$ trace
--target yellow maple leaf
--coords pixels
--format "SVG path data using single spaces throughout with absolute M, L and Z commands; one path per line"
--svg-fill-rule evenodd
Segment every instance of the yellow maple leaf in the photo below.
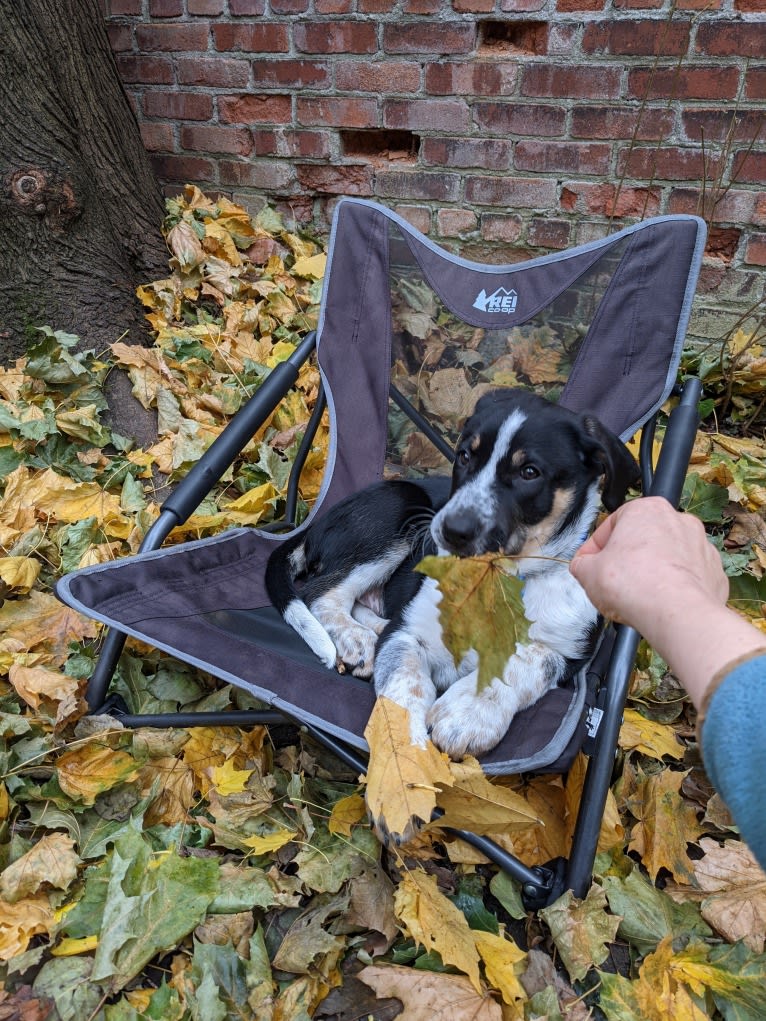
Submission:
M 51 948 L 50 952 L 53 957 L 61 957 L 76 956 L 82 954 L 88 953 L 93 950 L 98 946 L 99 939 L 97 935 L 93 935 L 79 938 L 74 938 L 68 937 L 61 940 L 56 946 Z
M 296 276 L 308 278 L 316 280 L 321 279 L 324 275 L 326 267 L 327 257 L 323 252 L 315 255 L 297 258 L 292 268 L 292 273 Z
M 42 698 L 60 702 L 76 699 L 80 682 L 77 678 L 68 676 L 61 672 L 50 670 L 41 666 L 26 666 L 16 663 L 9 670 L 9 679 L 19 696 L 31 707 L 39 708 Z
M 500 992 L 505 1002 L 510 1005 L 528 998 L 519 976 L 527 969 L 527 954 L 518 948 L 512 940 L 503 935 L 476 930 L 472 930 L 474 940 L 483 962 L 488 983 Z
M 405 874 L 395 893 L 395 914 L 417 944 L 424 946 L 427 952 L 437 951 L 446 965 L 452 965 L 467 975 L 477 992 L 481 992 L 479 969 L 479 956 L 473 934 L 463 914 L 438 888 L 435 878 L 420 871 L 410 871 Z
M 282 828 L 271 833 L 262 835 L 257 835 L 241 840 L 242 845 L 251 849 L 255 855 L 259 855 L 271 852 L 280 848 L 295 838 L 297 832 Z
M 659 759 L 666 755 L 675 759 L 682 759 L 684 755 L 684 747 L 677 737 L 672 727 L 646 718 L 635 709 L 625 708 L 619 739 L 619 746 L 626 750 L 636 750 L 647 756 Z
M 412 836 L 419 825 L 430 821 L 439 788 L 453 784 L 448 758 L 429 741 L 424 748 L 411 743 L 409 716 L 408 711 L 386 697 L 377 698 L 364 734 L 371 752 L 366 779 L 366 797 L 368 809 L 378 832 L 397 841 L 405 842 Z
M 60 787 L 68 796 L 80 801 L 86 805 L 92 805 L 99 794 L 123 783 L 137 778 L 139 774 L 139 766 L 135 759 L 125 751 L 111 748 L 94 740 L 93 741 L 64 753 L 56 762 L 56 774 Z
M 696 1004 L 691 995 L 687 983 L 691 977 L 689 969 L 704 959 L 705 949 L 693 945 L 679 954 L 673 953 L 672 936 L 668 936 L 663 939 L 654 952 L 646 957 L 640 968 L 638 981 L 632 985 L 644 1017 L 670 1021 L 705 1021 L 710 1016 Z
M 35 894 L 44 886 L 51 886 L 65 891 L 76 877 L 81 860 L 74 849 L 74 840 L 66 834 L 53 832 L 38 838 L 30 849 L 5 869 L 0 877 L 0 897 L 10 903 L 16 903 L 27 897 Z
M 399 1017 L 408 1021 L 504 1021 L 505 1015 L 502 1007 L 488 994 L 477 993 L 468 979 L 462 976 L 430 972 L 390 965 L 371 965 L 364 968 L 358 976 L 364 983 L 372 988 L 379 999 L 393 997 L 402 1002 L 404 1008 Z
M 11 556 L 7 557 L 0 557 L 0 579 L 10 587 L 24 594 L 30 591 L 38 578 L 41 568 L 40 562 L 26 556 Z
M 350 837 L 353 826 L 366 817 L 366 807 L 364 799 L 360 794 L 355 793 L 347 797 L 341 799 L 334 804 L 328 822 L 328 828 L 331 834 Z
M 8 961 L 26 951 L 30 941 L 36 935 L 50 933 L 54 923 L 54 913 L 46 894 L 39 894 L 32 897 L 28 897 L 13 904 L 0 900 L 0 961 Z
M 638 853 L 653 880 L 662 867 L 668 868 L 679 883 L 693 883 L 693 867 L 687 853 L 687 843 L 695 841 L 700 833 L 695 807 L 682 798 L 680 791 L 681 785 L 687 773 L 665 769 L 658 773 L 644 777 L 629 808 L 639 820 L 633 830 L 629 848 Z
M 72 641 L 95 637 L 98 632 L 96 624 L 65 606 L 55 597 L 33 589 L 26 598 L 19 600 L 7 600 L 0 608 L 0 649 L 4 646 L 14 652 L 27 651 L 43 644 L 48 662 L 63 663 L 69 653 L 69 645 Z
M 492 783 L 484 773 L 478 761 L 468 756 L 459 762 L 449 761 L 449 769 L 453 779 L 452 785 L 443 789 L 437 796 L 437 804 L 446 814 L 434 822 L 435 827 L 450 827 L 470 830 L 478 834 L 498 834 L 516 832 L 541 823 L 539 817 L 523 796 L 504 786 Z
M 223 765 L 214 767 L 208 770 L 212 784 L 220 796 L 226 796 L 236 793 L 242 793 L 246 788 L 247 782 L 252 774 L 253 770 L 237 770 L 232 759 L 228 759 Z

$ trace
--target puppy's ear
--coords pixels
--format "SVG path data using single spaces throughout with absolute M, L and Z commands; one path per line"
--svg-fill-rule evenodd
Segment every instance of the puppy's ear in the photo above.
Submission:
M 607 511 L 613 511 L 623 503 L 628 488 L 638 482 L 640 475 L 638 464 L 622 441 L 593 416 L 584 414 L 581 419 L 583 447 L 587 457 L 591 458 L 603 470 L 604 480 L 602 492 L 602 502 Z

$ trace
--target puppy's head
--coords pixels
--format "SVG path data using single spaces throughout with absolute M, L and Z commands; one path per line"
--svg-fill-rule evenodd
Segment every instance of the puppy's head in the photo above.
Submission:
M 464 427 L 457 448 L 450 499 L 434 519 L 431 532 L 439 548 L 462 557 L 497 551 L 520 556 L 570 556 L 587 534 L 601 501 L 610 512 L 622 502 L 628 487 L 638 479 L 638 467 L 623 443 L 592 416 L 577 414 L 523 390 L 500 390 L 484 395 Z

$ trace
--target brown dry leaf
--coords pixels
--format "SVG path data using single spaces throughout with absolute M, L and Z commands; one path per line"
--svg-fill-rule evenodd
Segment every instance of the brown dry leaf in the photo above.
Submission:
M 111 748 L 107 745 L 94 741 L 66 752 L 56 762 L 56 773 L 60 788 L 70 797 L 80 801 L 86 805 L 92 805 L 98 795 L 123 783 L 136 779 L 140 772 L 139 766 L 135 759 L 125 751 Z
M 687 843 L 696 841 L 700 833 L 695 807 L 681 796 L 680 789 L 687 772 L 674 771 L 666 769 L 659 773 L 644 777 L 638 786 L 635 799 L 631 799 L 629 808 L 639 821 L 634 828 L 629 848 L 638 853 L 651 878 L 655 879 L 661 867 L 667 868 L 678 882 L 690 884 L 694 882 L 694 869 L 687 853 Z
M 540 915 L 550 928 L 553 939 L 572 980 L 582 980 L 592 966 L 602 963 L 609 954 L 608 944 L 614 941 L 621 918 L 608 914 L 606 894 L 602 888 L 593 883 L 584 900 L 580 900 L 569 890 L 551 905 L 541 910 Z
M 28 651 L 42 644 L 50 661 L 56 665 L 63 664 L 69 653 L 69 643 L 95 637 L 99 631 L 97 625 L 64 605 L 54 597 L 34 589 L 27 598 L 16 600 L 8 600 L 0 608 L 0 647 L 10 648 L 12 643 L 16 643 L 16 651 Z
M 54 832 L 40 837 L 27 852 L 6 868 L 0 877 L 0 896 L 6 901 L 14 904 L 38 892 L 42 886 L 48 885 L 65 891 L 76 877 L 81 860 L 74 849 L 74 840 L 66 834 Z
M 581 802 L 588 760 L 581 751 L 575 759 L 567 775 L 565 794 L 567 833 L 566 841 L 568 847 L 573 835 Z M 602 819 L 597 847 L 597 852 L 608 851 L 624 842 L 625 832 L 614 795 L 609 789 Z
M 436 804 L 436 796 L 440 789 L 451 786 L 453 781 L 448 758 L 429 741 L 424 748 L 411 744 L 409 712 L 384 696 L 376 700 L 364 734 L 371 752 L 366 779 L 366 799 L 369 813 L 379 831 L 403 842 L 412 835 L 418 824 L 429 822 Z
M 0 557 L 0 578 L 10 589 L 14 589 L 23 594 L 28 593 L 34 585 L 39 575 L 42 566 L 40 562 L 29 557 L 19 556 L 11 556 L 9 557 Z
M 26 898 L 14 904 L 0 900 L 0 961 L 8 961 L 26 951 L 31 939 L 36 935 L 50 932 L 54 924 L 54 913 L 45 894 L 40 894 L 35 896 Z
M 566 818 L 566 798 L 562 778 L 558 776 L 535 777 L 524 787 L 523 796 L 536 816 L 540 819 L 540 824 L 511 835 L 498 834 L 495 838 L 498 843 L 519 857 L 528 865 L 543 865 L 555 858 L 569 854 L 569 828 Z
M 468 975 L 475 990 L 481 992 L 479 972 L 479 955 L 472 933 L 462 912 L 439 891 L 435 877 L 416 870 L 405 873 L 394 895 L 395 913 L 411 937 L 428 952 L 436 950 L 446 965 L 452 965 Z
M 434 826 L 469 829 L 478 834 L 500 834 L 520 831 L 539 824 L 540 820 L 532 808 L 523 797 L 506 787 L 493 783 L 485 776 L 478 761 L 469 756 L 458 762 L 449 761 L 449 768 L 454 782 L 437 796 L 437 804 L 446 814 L 435 821 Z
M 560 354 L 556 349 L 546 347 L 537 340 L 523 338 L 519 338 L 514 344 L 512 351 L 515 371 L 526 377 L 534 384 L 550 383 L 560 381 L 565 378 L 560 368 Z
M 145 821 L 146 826 L 162 824 L 170 826 L 186 821 L 188 811 L 195 802 L 195 782 L 193 772 L 180 760 L 170 755 L 153 759 L 139 771 L 139 780 L 143 794 L 148 794 L 159 776 L 161 780 L 161 790 L 148 808 Z
M 672 727 L 646 718 L 635 709 L 625 708 L 619 739 L 619 746 L 627 751 L 635 750 L 647 756 L 659 759 L 666 755 L 675 759 L 683 759 L 685 747 L 678 739 Z
M 439 420 L 456 425 L 463 422 L 471 413 L 477 401 L 482 394 L 490 389 L 489 385 L 472 386 L 464 370 L 459 368 L 446 368 L 434 372 L 428 379 L 427 407 Z
M 68 676 L 60 672 L 37 666 L 29 667 L 15 663 L 9 670 L 9 679 L 19 696 L 32 708 L 39 708 L 42 699 L 59 702 L 73 701 L 77 697 L 81 682 L 76 678 Z
M 702 917 L 729 942 L 741 940 L 755 953 L 762 953 L 766 942 L 766 876 L 745 844 L 737 840 L 728 840 L 722 845 L 710 838 L 703 838 L 698 842 L 705 853 L 703 858 L 693 863 L 694 877 L 700 889 L 672 886 L 667 891 L 675 901 L 691 900 L 701 902 Z
M 95 517 L 107 535 L 116 538 L 127 538 L 133 526 L 132 521 L 124 515 L 121 509 L 119 496 L 107 493 L 97 483 L 77 482 L 58 474 L 50 468 L 40 472 L 21 466 L 13 472 L 13 488 L 10 496 L 7 487 L 3 505 L 3 516 L 14 513 L 14 508 L 34 507 L 38 516 L 48 517 L 60 523 L 76 523 L 90 517 Z
M 466 1021 L 503 1021 L 502 1007 L 490 995 L 477 993 L 468 980 L 461 976 L 433 973 L 395 966 L 367 966 L 357 975 L 363 982 L 374 989 L 378 997 L 395 997 L 403 1003 L 403 1012 L 398 1016 L 404 1021 Z

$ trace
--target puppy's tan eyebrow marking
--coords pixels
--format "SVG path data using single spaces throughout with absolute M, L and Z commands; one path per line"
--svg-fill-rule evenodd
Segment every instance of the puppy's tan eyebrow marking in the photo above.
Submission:
M 469 445 L 471 452 L 476 452 L 481 444 L 481 437 L 477 432 L 471 440 Z
M 511 460 L 512 466 L 516 468 L 521 467 L 527 460 L 527 455 L 525 449 L 519 449 L 513 453 Z

